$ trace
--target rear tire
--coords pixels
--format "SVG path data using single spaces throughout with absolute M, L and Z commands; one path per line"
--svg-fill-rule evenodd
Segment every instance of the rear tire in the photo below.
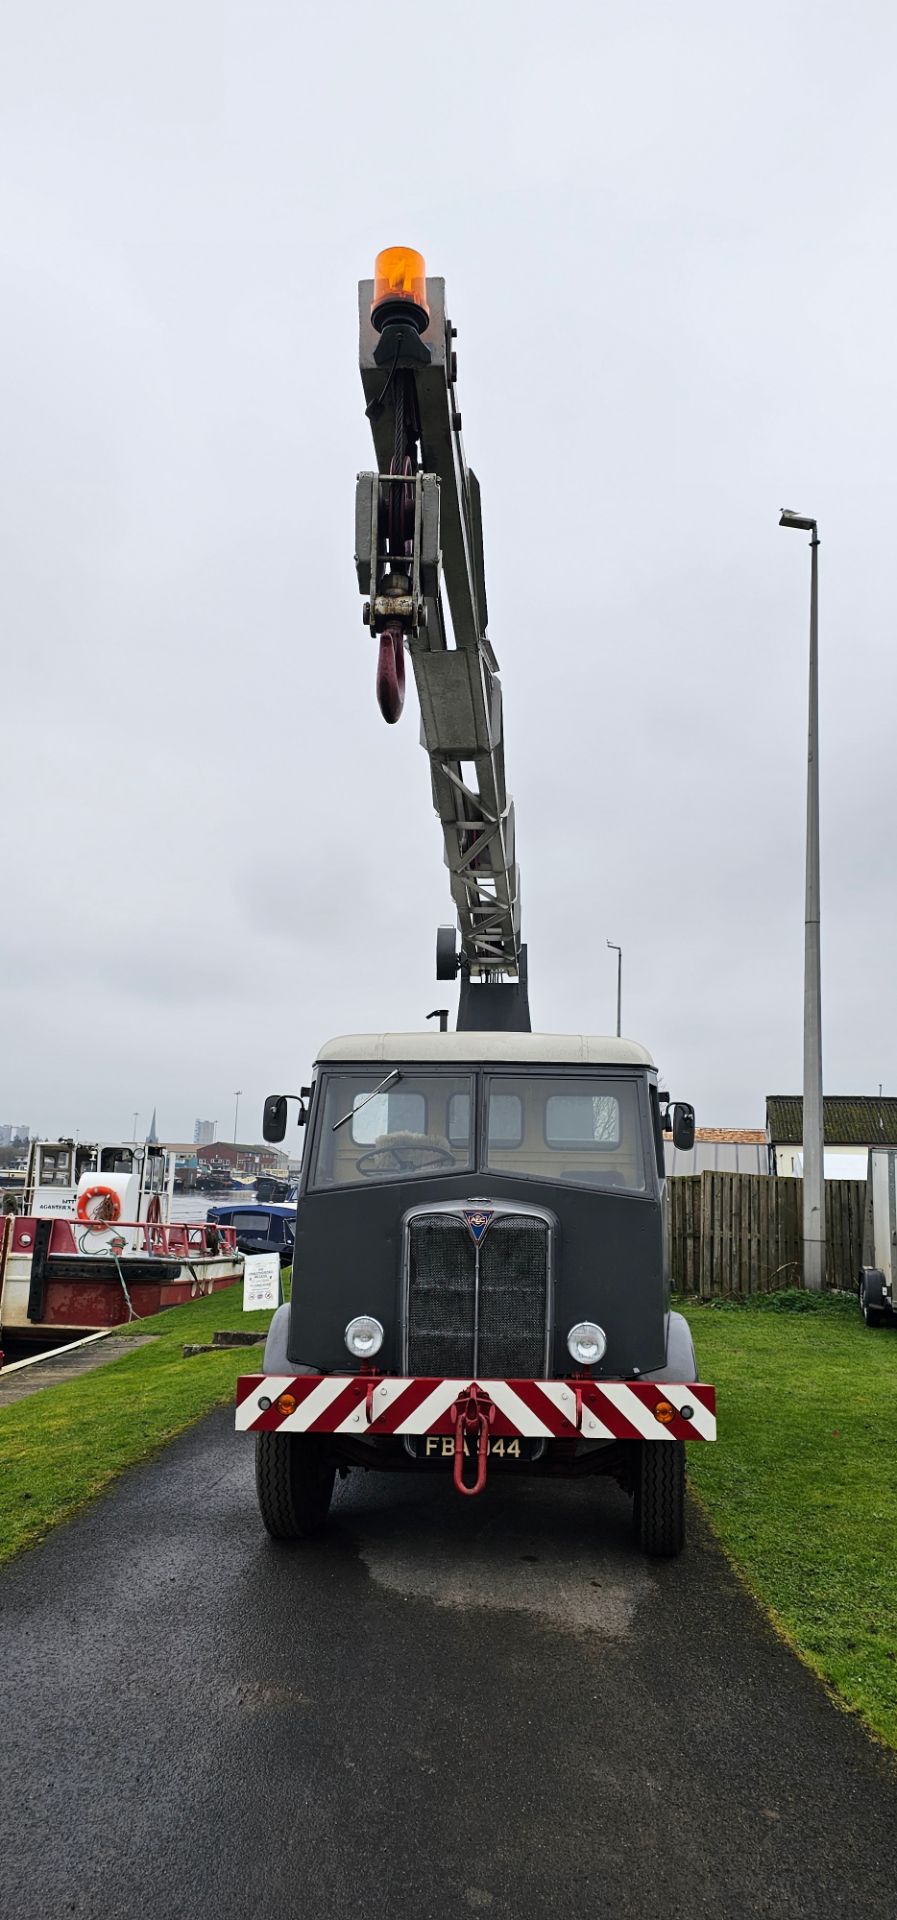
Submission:
M 634 1524 L 639 1544 L 643 1552 L 652 1557 L 674 1557 L 681 1552 L 685 1542 L 685 1450 L 682 1442 L 645 1441 L 640 1444 L 635 1476 Z
M 336 1465 L 317 1436 L 283 1434 L 276 1432 L 262 1432 L 256 1437 L 256 1485 L 259 1509 L 264 1526 L 273 1539 L 284 1541 L 304 1539 L 319 1531 L 325 1524 L 331 1503 Z

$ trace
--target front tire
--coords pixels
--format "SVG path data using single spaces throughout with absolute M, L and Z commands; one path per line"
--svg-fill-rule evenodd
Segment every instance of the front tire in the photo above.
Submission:
M 273 1539 L 284 1541 L 305 1539 L 322 1529 L 329 1513 L 335 1475 L 335 1465 L 318 1436 L 284 1434 L 276 1432 L 262 1432 L 256 1437 L 256 1485 L 259 1509 L 264 1526 Z
M 640 1443 L 635 1475 L 634 1526 L 641 1550 L 650 1557 L 675 1557 L 681 1552 L 685 1542 L 685 1448 L 682 1442 L 645 1441 Z

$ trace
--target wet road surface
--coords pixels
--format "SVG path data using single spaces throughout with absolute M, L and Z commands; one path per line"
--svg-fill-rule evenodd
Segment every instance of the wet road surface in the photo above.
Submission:
M 311 1547 L 275 1548 L 260 1529 L 252 1484 L 252 1447 L 222 1410 L 0 1575 L 3 1792 L 0 1813 L 0 1900 L 8 1920 L 64 1915 L 101 1920 L 188 1920 L 206 1914 L 237 1920 L 355 1920 L 536 1920 L 577 1909 L 592 1917 L 897 1917 L 897 1788 L 890 1764 L 770 1634 L 709 1541 L 696 1538 L 678 1564 L 654 1566 L 633 1553 L 624 1498 L 599 1483 L 506 1483 L 474 1502 L 419 1476 L 352 1476 L 338 1494 L 330 1532 Z

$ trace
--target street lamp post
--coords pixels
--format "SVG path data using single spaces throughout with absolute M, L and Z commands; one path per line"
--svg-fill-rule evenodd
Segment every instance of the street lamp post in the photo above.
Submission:
M 811 566 L 805 909 L 803 1126 L 803 1271 L 805 1288 L 816 1291 L 823 1289 L 825 1275 L 824 1137 L 821 1020 L 820 893 L 818 707 L 818 530 L 814 519 L 782 509 L 779 525 L 810 532 Z
M 622 977 L 622 948 L 607 939 L 606 944 L 609 949 L 615 951 L 618 957 L 617 966 L 617 1009 L 616 1032 L 618 1038 L 621 1034 L 621 999 Z
M 237 1142 L 238 1117 L 239 1104 L 239 1100 L 241 1096 L 242 1090 L 235 1090 L 235 1108 L 234 1131 L 234 1146 Z

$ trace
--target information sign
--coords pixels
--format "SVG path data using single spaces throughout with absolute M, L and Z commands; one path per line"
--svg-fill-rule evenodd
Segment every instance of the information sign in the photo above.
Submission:
M 280 1303 L 281 1296 L 279 1255 L 275 1252 L 244 1256 L 243 1312 L 247 1312 L 266 1308 L 275 1309 Z

